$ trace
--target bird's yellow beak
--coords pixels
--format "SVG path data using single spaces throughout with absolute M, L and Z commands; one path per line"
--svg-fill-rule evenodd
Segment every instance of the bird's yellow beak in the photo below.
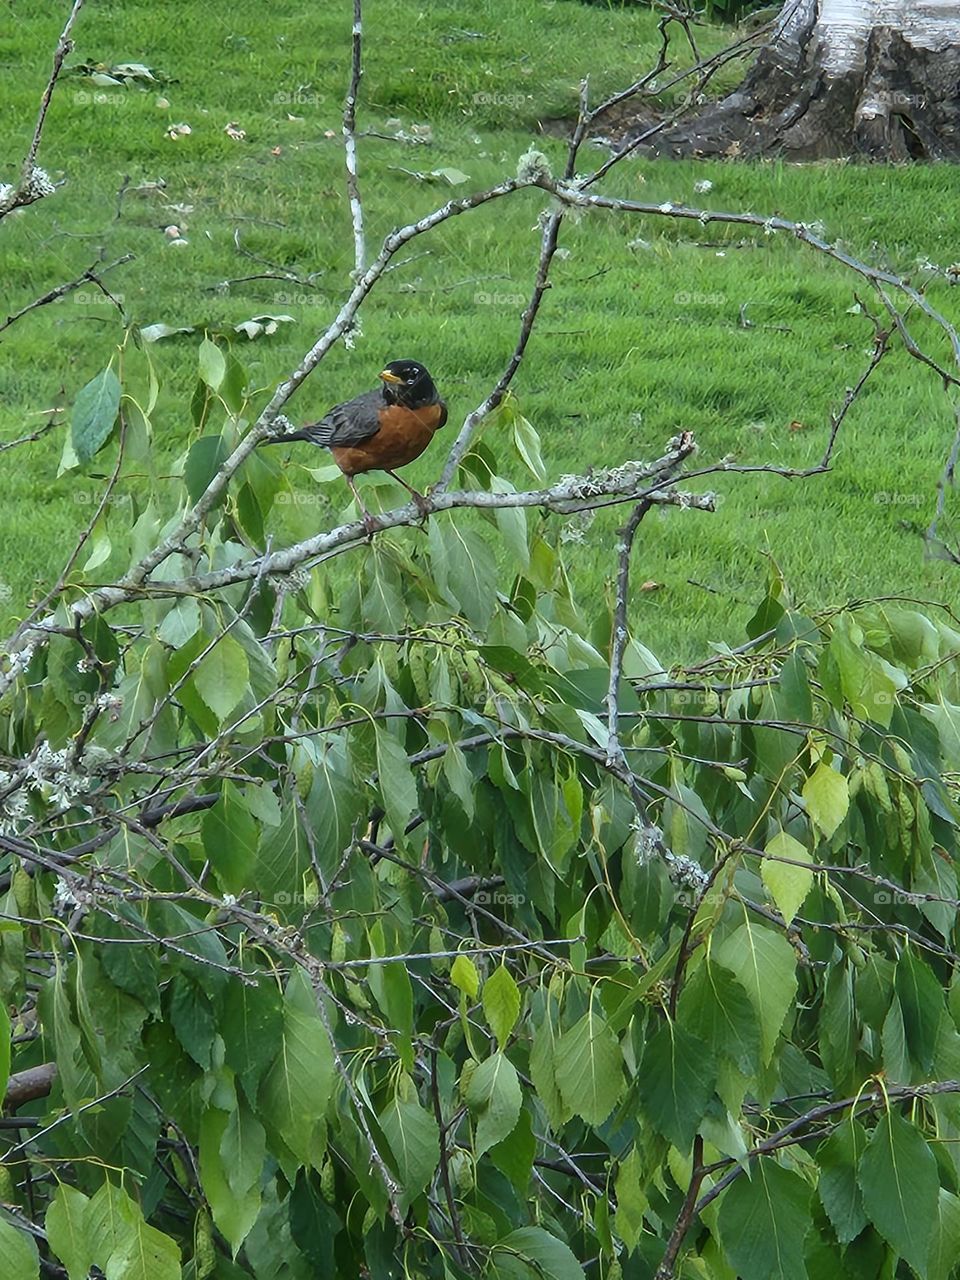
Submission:
M 403 384 L 403 379 L 388 369 L 385 369 L 379 373 L 378 377 L 384 382 L 392 384 Z

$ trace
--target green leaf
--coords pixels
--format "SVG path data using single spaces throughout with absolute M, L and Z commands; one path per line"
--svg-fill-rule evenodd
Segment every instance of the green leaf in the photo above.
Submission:
M 648 1203 L 642 1187 L 644 1169 L 643 1162 L 636 1144 L 620 1163 L 615 1181 L 615 1198 L 617 1206 L 614 1221 L 616 1231 L 629 1253 L 633 1252 L 641 1236 L 644 1218 Z
M 571 798 L 575 812 L 571 813 L 564 789 L 548 774 L 535 772 L 531 780 L 530 802 L 537 842 L 544 856 L 559 873 L 567 857 L 575 847 L 579 832 L 579 815 L 576 811 L 577 794 L 571 791 Z
M 168 337 L 180 334 L 188 334 L 196 331 L 190 326 L 172 326 L 163 322 L 159 322 L 154 324 L 141 327 L 138 332 L 146 343 L 153 343 Z
M 479 973 L 471 957 L 465 954 L 460 954 L 455 959 L 451 967 L 450 976 L 451 982 L 472 1001 L 476 999 L 480 985 Z
M 885 1076 L 892 1081 L 901 1081 L 910 1079 L 911 1067 L 907 1049 L 902 1011 L 898 997 L 894 996 L 890 1003 L 881 1031 L 882 1065 Z
M 761 1033 L 756 1011 L 744 987 L 731 971 L 707 954 L 684 986 L 678 1006 L 678 1022 L 687 1029 L 692 1029 L 708 1045 L 708 1050 L 731 1061 L 741 1071 L 749 1075 L 758 1070 L 761 1050 Z
M 762 880 L 782 915 L 786 924 L 790 924 L 813 885 L 814 875 L 807 867 L 794 865 L 798 862 L 810 864 L 813 860 L 805 846 L 781 829 L 767 844 L 761 870 Z M 778 862 L 775 858 L 789 858 L 790 862 Z
M 808 1280 L 803 1260 L 803 1242 L 812 1222 L 810 1201 L 813 1188 L 800 1175 L 783 1168 L 770 1158 L 762 1158 L 755 1163 L 751 1177 L 741 1176 L 724 1193 L 718 1216 L 718 1227 L 730 1263 L 741 1280 Z
M 88 1197 L 77 1189 L 65 1183 L 61 1183 L 46 1213 L 44 1223 L 49 1246 L 66 1268 L 70 1280 L 86 1280 L 95 1259 L 95 1250 L 90 1238 L 86 1218 L 86 1210 L 89 1203 Z
M 818 1028 L 820 1035 L 820 1056 L 824 1067 L 830 1074 L 836 1086 L 841 1089 L 848 1082 L 852 1084 L 858 1040 L 858 1031 L 853 991 L 852 966 L 845 961 L 841 960 L 829 966 L 824 987 Z
M 105 563 L 109 558 L 113 550 L 111 540 L 104 531 L 94 535 L 91 553 L 82 567 L 82 573 L 88 574 Z
M 291 801 L 284 806 L 280 826 L 266 831 L 262 835 L 254 883 L 259 892 L 279 906 L 290 904 L 302 904 L 304 900 L 304 878 L 310 866 L 310 850 L 295 804 Z
M 531 1118 L 528 1110 L 522 1109 L 517 1124 L 508 1136 L 489 1149 L 489 1156 L 494 1166 L 508 1178 L 522 1197 L 528 1193 L 536 1151 L 537 1141 L 533 1132 Z
M 960 1198 L 941 1187 L 939 1192 L 938 1213 L 934 1228 L 934 1237 L 929 1256 L 926 1280 L 948 1280 L 956 1271 L 957 1260 L 960 1255 Z
M 249 688 L 250 670 L 246 655 L 241 645 L 228 634 L 224 634 L 219 641 L 203 659 L 191 677 L 198 692 L 206 705 L 222 724 L 230 716 Z
M 284 1024 L 281 1044 L 274 1063 L 263 1083 L 260 1099 L 261 1107 L 260 1119 L 273 1127 L 294 1154 L 305 1164 L 311 1160 L 314 1129 L 325 1113 L 332 1094 L 334 1075 L 334 1056 L 329 1037 L 318 1013 L 312 1014 L 293 1003 L 289 987 L 284 1007 Z
M 814 714 L 807 667 L 799 653 L 795 652 L 783 663 L 780 671 L 779 690 L 783 712 L 787 718 L 807 724 L 812 723 Z
M 194 442 L 189 451 L 184 466 L 184 479 L 191 503 L 196 503 L 205 491 L 229 455 L 226 443 L 220 435 L 202 436 Z
M 0 1256 L 3 1260 L 3 1272 L 4 1280 L 37 1280 L 39 1273 L 39 1254 L 33 1237 L 0 1217 Z
M 572 1028 L 562 1034 L 556 1049 L 555 1068 L 556 1081 L 568 1114 L 580 1116 L 587 1124 L 600 1125 L 607 1118 L 621 1096 L 623 1085 L 623 1056 L 616 1036 L 592 1002 L 588 1010 Z
M 513 978 L 502 963 L 484 984 L 482 997 L 484 1011 L 488 1024 L 493 1031 L 499 1046 L 503 1050 L 520 1013 L 521 999 L 519 990 Z
M 732 971 L 745 989 L 760 1017 L 763 1066 L 770 1061 L 788 1010 L 792 1006 L 796 990 L 796 955 L 789 943 L 779 934 L 747 921 L 715 947 L 716 959 Z
M 230 1111 L 226 1126 L 221 1136 L 220 1153 L 222 1157 L 230 1189 L 239 1199 L 245 1196 L 252 1190 L 259 1189 L 265 1156 L 265 1131 L 247 1104 L 240 1096 L 235 1107 Z
M 893 1110 L 888 1110 L 881 1118 L 869 1139 L 859 1163 L 858 1179 L 867 1216 L 878 1232 L 915 1269 L 923 1275 L 933 1239 L 939 1199 L 939 1180 L 935 1158 L 918 1129 Z
M 10 1072 L 11 1058 L 11 1027 L 9 1015 L 5 1005 L 0 1003 L 0 1098 L 4 1097 Z
M 215 1018 L 208 999 L 198 983 L 183 972 L 175 974 L 168 988 L 170 1022 L 181 1045 L 202 1070 L 208 1070 L 211 1065 L 211 1056 L 216 1030 Z
M 204 383 L 214 391 L 218 391 L 224 379 L 226 372 L 226 360 L 224 354 L 217 345 L 208 338 L 204 338 L 199 347 L 199 374 Z
M 374 545 L 369 549 L 364 566 L 363 588 L 361 599 L 363 621 L 368 629 L 378 631 L 388 631 L 395 627 L 397 619 L 404 616 L 405 608 L 403 601 L 403 580 L 395 558 Z
M 146 1224 L 139 1206 L 120 1188 L 106 1180 L 87 1205 L 85 1219 L 89 1237 L 96 1250 L 95 1262 L 103 1271 L 108 1280 L 179 1280 L 181 1275 L 179 1248 L 171 1238 Z
M 158 638 L 165 644 L 175 649 L 181 649 L 199 630 L 201 622 L 200 610 L 197 601 L 191 597 L 186 597 L 177 601 L 166 613 L 157 633 Z
M 252 317 L 233 326 L 234 332 L 244 332 L 249 340 L 253 341 L 262 335 L 271 336 L 277 331 L 281 323 L 296 323 L 295 318 L 289 315 L 264 313 Z
M 862 1126 L 851 1116 L 846 1118 L 817 1150 L 817 1160 L 820 1170 L 818 1188 L 821 1201 L 841 1245 L 847 1244 L 860 1234 L 867 1222 L 857 1178 L 857 1167 L 866 1143 L 866 1134 Z
M 406 966 L 399 960 L 390 963 L 371 966 L 368 975 L 369 986 L 389 1025 L 397 1034 L 393 1039 L 408 1070 L 413 1070 L 413 992 Z M 382 943 L 374 947 L 374 954 L 385 954 Z M 375 930 L 371 930 L 371 937 L 375 937 Z
M 527 519 L 526 511 L 521 507 L 508 508 L 504 507 L 496 510 L 494 514 L 499 531 L 505 546 L 521 570 L 527 570 L 530 560 Z M 495 493 L 510 493 L 515 492 L 514 486 L 499 476 L 493 475 L 491 479 L 491 491 Z
M 202 1187 L 217 1227 L 230 1244 L 234 1257 L 256 1221 L 260 1208 L 259 1170 L 251 1181 L 251 1161 L 244 1156 L 242 1172 L 234 1166 L 225 1149 L 225 1135 L 232 1118 L 226 1112 L 207 1106 L 201 1118 L 199 1153 L 199 1164 Z M 240 1123 L 241 1129 L 248 1130 L 259 1151 L 261 1168 L 264 1154 L 264 1130 L 246 1111 L 246 1120 Z M 237 1182 L 245 1185 L 231 1186 L 231 1174 Z M 258 1135 L 253 1130 L 250 1122 L 257 1127 Z M 235 1148 L 237 1129 L 232 1144 Z
M 244 796 L 232 782 L 225 779 L 219 801 L 203 816 L 202 833 L 204 850 L 223 888 L 237 895 L 250 885 L 251 872 L 256 862 L 259 836 L 259 827 L 249 811 Z
M 128 1231 L 109 1258 L 104 1269 L 106 1280 L 181 1280 L 180 1249 L 171 1237 L 148 1225 L 138 1211 Z
M 540 1227 L 530 1226 L 515 1230 L 494 1244 L 493 1260 L 499 1251 L 519 1256 L 531 1264 L 533 1272 L 545 1280 L 585 1280 L 585 1273 L 575 1256 L 566 1244 Z
M 666 1022 L 646 1043 L 637 1081 L 640 1101 L 652 1126 L 683 1153 L 688 1151 L 714 1091 L 717 1072 L 716 1061 L 707 1045 L 700 1038 L 677 1023 Z
M 158 931 L 163 936 L 177 938 L 178 964 L 197 978 L 212 994 L 220 993 L 229 980 L 223 969 L 229 965 L 229 958 L 217 932 L 175 902 L 161 901 L 150 910 Z
M 557 1081 L 558 1046 L 559 1038 L 553 1020 L 548 1011 L 539 1027 L 535 1030 L 530 1058 L 530 1073 L 537 1095 L 543 1106 L 552 1127 L 556 1130 L 562 1127 L 568 1117 Z
M 428 537 L 431 558 L 437 585 L 450 602 L 460 607 L 465 617 L 477 627 L 484 627 L 488 622 L 496 601 L 497 577 L 496 563 L 492 551 L 482 536 L 475 531 L 464 527 L 462 521 L 433 519 L 430 523 Z
M 314 1268 L 312 1275 L 335 1277 L 337 1270 L 334 1249 L 334 1241 L 343 1224 L 335 1211 L 323 1197 L 319 1178 L 314 1171 L 299 1169 L 296 1182 L 289 1198 L 289 1219 L 291 1239 Z M 236 1280 L 245 1280 L 246 1272 L 238 1273 Z
M 112 368 L 106 368 L 78 392 L 74 405 L 71 423 L 71 442 L 78 463 L 82 465 L 92 459 L 109 438 L 118 416 L 121 394 L 121 385 Z
M 440 1154 L 440 1136 L 436 1118 L 413 1098 L 402 1100 L 398 1094 L 380 1115 L 379 1120 L 394 1157 L 404 1195 L 404 1208 L 408 1207 L 428 1186 L 439 1162 Z
M 947 940 L 955 924 L 956 912 L 950 901 L 958 897 L 957 875 L 952 860 L 935 849 L 931 850 L 923 849 L 920 855 L 920 863 L 913 876 L 912 889 L 915 893 L 933 895 L 932 899 L 920 902 L 919 909 L 941 935 L 943 939 Z
M 103 1269 L 111 1255 L 130 1233 L 132 1220 L 137 1212 L 136 1207 L 121 1189 L 106 1179 L 90 1199 L 84 1215 L 89 1239 L 95 1250 L 95 1263 Z
M 460 802 L 468 822 L 472 822 L 475 812 L 474 778 L 467 763 L 465 754 L 455 742 L 450 742 L 447 746 L 442 763 L 443 771 L 452 791 Z
M 924 1072 L 929 1072 L 932 1066 L 940 1022 L 945 1012 L 944 996 L 940 984 L 927 964 L 917 955 L 912 947 L 908 947 L 900 957 L 896 967 L 895 989 L 900 1002 L 908 1051 L 911 1057 Z
M 277 796 L 272 788 L 268 785 L 250 785 L 244 787 L 242 793 L 244 803 L 249 812 L 261 823 L 270 827 L 278 827 L 282 821 L 282 810 Z
M 503 1053 L 497 1052 L 487 1059 L 472 1072 L 464 1100 L 477 1121 L 474 1148 L 477 1158 L 509 1135 L 518 1121 L 522 1099 L 520 1083 L 515 1069 Z
M 96 1080 L 82 1052 L 80 1033 L 73 1019 L 68 992 L 68 978 L 62 967 L 58 965 L 53 984 L 53 997 L 52 1002 L 54 1038 L 59 1081 L 68 1104 L 74 1110 L 96 1095 Z
M 238 415 L 242 412 L 245 401 L 245 390 L 249 380 L 244 366 L 231 351 L 226 358 L 226 375 L 219 388 L 222 397 L 227 406 L 234 415 Z
M 517 414 L 513 422 L 514 438 L 514 443 L 521 458 L 527 467 L 539 483 L 545 483 L 547 476 L 540 449 L 540 439 L 539 435 L 530 422 L 523 415 Z
M 891 664 L 866 648 L 862 629 L 848 616 L 841 616 L 838 620 L 829 648 L 837 664 L 843 694 L 856 717 L 889 727 L 896 702 L 896 693 L 907 684 L 906 676 Z
M 802 794 L 808 814 L 826 838 L 830 839 L 846 816 L 849 806 L 849 792 L 847 778 L 822 760 L 806 781 L 802 789 Z
M 401 842 L 407 823 L 417 807 L 418 800 L 416 783 L 404 749 L 394 736 L 387 730 L 378 725 L 376 731 L 376 748 L 380 790 L 388 824 L 396 840 Z
M 274 1057 L 283 1029 L 282 998 L 275 981 L 270 976 L 265 976 L 253 987 L 233 977 L 227 990 L 220 1030 L 224 1040 L 226 1064 L 236 1072 L 249 1101 L 255 1102 L 260 1081 Z
M 354 825 L 364 811 L 365 799 L 363 791 L 351 775 L 344 742 L 337 740 L 328 740 L 319 749 L 314 758 L 313 782 L 304 806 L 313 829 L 317 860 L 322 871 L 332 878 L 352 840 Z

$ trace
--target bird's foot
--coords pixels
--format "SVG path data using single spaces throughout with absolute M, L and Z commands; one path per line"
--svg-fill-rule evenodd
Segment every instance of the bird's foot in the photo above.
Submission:
M 431 513 L 432 508 L 428 498 L 411 488 L 410 492 L 414 503 L 417 508 L 420 515 L 420 522 L 423 523 Z
M 382 526 L 377 518 L 367 511 L 363 510 L 361 522 L 366 533 L 369 536 L 376 532 L 381 530 Z

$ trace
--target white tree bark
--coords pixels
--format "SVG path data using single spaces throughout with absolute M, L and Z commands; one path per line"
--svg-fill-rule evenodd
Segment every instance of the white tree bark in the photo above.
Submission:
M 809 26 L 810 9 L 820 7 L 816 19 L 816 34 L 822 42 L 822 64 L 826 73 L 835 75 L 861 71 L 865 64 L 866 50 L 871 31 L 878 27 L 888 27 L 902 34 L 907 42 L 920 48 L 937 51 L 960 43 L 960 5 L 954 0 L 925 0 L 921 4 L 910 0 L 821 0 L 818 7 L 815 0 L 788 0 L 781 18 L 781 37 L 793 44 Z
M 960 162 L 960 0 L 785 0 L 772 36 L 739 88 L 698 116 L 661 131 L 650 147 L 659 154 L 746 157 L 777 153 L 800 161 L 842 156 L 885 161 L 930 160 Z

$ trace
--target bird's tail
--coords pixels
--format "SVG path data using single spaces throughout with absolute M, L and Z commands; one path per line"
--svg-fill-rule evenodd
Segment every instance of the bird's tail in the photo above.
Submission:
M 284 444 L 297 441 L 307 441 L 316 445 L 324 446 L 328 443 L 329 429 L 321 421 L 281 436 L 269 437 L 260 443 L 268 445 Z

